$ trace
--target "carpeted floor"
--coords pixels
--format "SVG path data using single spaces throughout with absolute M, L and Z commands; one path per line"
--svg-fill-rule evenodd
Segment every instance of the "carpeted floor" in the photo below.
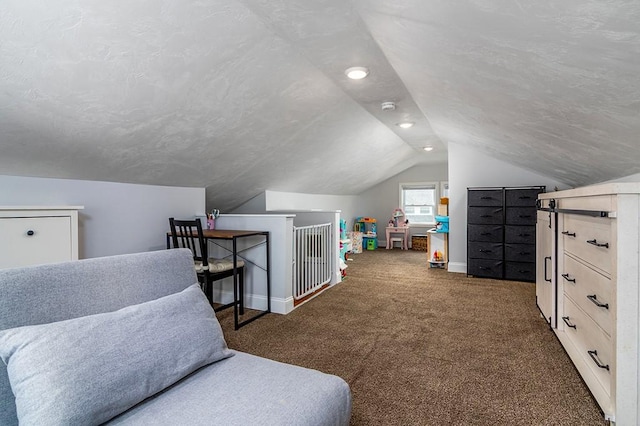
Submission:
M 287 315 L 270 314 L 234 332 L 232 324 L 232 312 L 228 310 L 218 313 L 230 348 L 338 375 L 350 384 L 353 400 L 352 425 L 605 425 L 599 409 L 554 335 L 540 316 L 535 303 L 535 285 L 531 283 L 477 279 L 426 267 L 425 252 L 396 250 L 367 251 L 350 257 L 347 280 L 329 289 Z

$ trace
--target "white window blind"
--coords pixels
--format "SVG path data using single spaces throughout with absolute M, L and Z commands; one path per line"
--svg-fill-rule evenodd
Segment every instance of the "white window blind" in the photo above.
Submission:
M 405 214 L 405 218 L 409 220 L 409 225 L 430 225 L 435 224 L 435 218 L 437 202 L 437 183 L 407 183 L 400 184 L 401 194 L 401 204 Z

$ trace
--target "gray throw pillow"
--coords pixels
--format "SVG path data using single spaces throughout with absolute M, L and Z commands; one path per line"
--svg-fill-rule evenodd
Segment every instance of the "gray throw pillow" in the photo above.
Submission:
M 113 312 L 92 315 L 54 323 L 21 327 L 0 331 L 0 357 L 6 364 L 12 390 L 16 398 L 17 413 L 21 425 L 87 425 L 105 422 L 174 383 L 199 368 L 232 355 L 227 346 L 220 326 L 211 307 L 198 285 L 194 284 L 181 292 Z

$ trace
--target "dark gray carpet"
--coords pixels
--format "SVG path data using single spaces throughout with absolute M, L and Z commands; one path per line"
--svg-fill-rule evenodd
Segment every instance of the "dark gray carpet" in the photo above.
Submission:
M 237 331 L 233 331 L 231 310 L 218 313 L 229 347 L 276 360 L 316 369 L 341 376 L 350 384 L 353 398 L 352 425 L 420 425 L 443 424 L 468 425 L 605 425 L 599 409 L 554 335 L 540 316 L 535 303 L 535 285 L 531 283 L 478 279 L 427 267 L 425 252 L 395 250 L 368 251 L 350 257 L 347 281 L 327 290 L 288 315 L 269 314 Z

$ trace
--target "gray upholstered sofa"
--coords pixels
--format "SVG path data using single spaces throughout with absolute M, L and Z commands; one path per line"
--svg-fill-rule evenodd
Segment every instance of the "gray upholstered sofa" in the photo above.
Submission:
M 0 355 L 5 363 L 0 363 L 0 424 L 40 425 L 134 424 L 139 425 L 344 425 L 349 423 L 351 407 L 350 391 L 346 382 L 339 377 L 238 352 L 228 349 L 214 313 L 197 285 L 190 251 L 179 249 L 84 260 L 50 265 L 0 270 Z

